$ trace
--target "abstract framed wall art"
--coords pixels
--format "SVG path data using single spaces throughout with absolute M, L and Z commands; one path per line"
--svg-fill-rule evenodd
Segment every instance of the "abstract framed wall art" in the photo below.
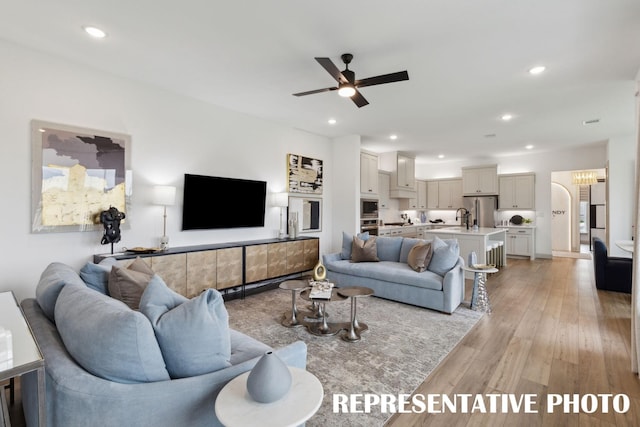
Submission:
M 128 197 L 131 193 L 130 154 L 131 137 L 127 135 L 35 120 L 31 121 L 32 144 L 32 233 L 49 232 L 91 231 L 103 229 L 100 220 L 100 213 L 113 206 L 123 213 L 127 211 Z
M 297 193 L 321 195 L 323 188 L 323 161 L 321 160 L 294 154 L 287 154 L 287 170 L 288 176 L 287 185 L 289 193 Z

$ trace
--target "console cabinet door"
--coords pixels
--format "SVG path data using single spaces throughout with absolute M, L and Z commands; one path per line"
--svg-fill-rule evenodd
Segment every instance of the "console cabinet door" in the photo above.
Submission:
M 200 251 L 187 253 L 187 298 L 193 298 L 209 288 L 217 289 L 217 250 L 209 250 L 207 251 Z
M 182 295 L 187 296 L 187 273 L 186 254 L 183 253 L 150 257 L 151 263 L 151 269 L 162 278 L 169 288 Z
M 286 266 L 287 268 L 286 257 L 287 252 L 286 249 L 286 242 L 276 243 L 268 244 L 268 277 L 276 277 L 281 276 L 286 274 Z
M 245 269 L 245 279 L 247 283 L 257 282 L 269 278 L 268 271 L 268 245 L 264 244 L 264 245 L 245 246 L 245 260 L 246 264 Z
M 304 261 L 304 241 L 295 241 L 293 242 L 288 242 L 286 248 L 286 273 L 289 274 L 295 273 L 303 271 Z
M 243 268 L 242 247 L 232 247 L 234 248 L 218 249 L 217 252 L 217 288 L 218 290 L 240 285 L 243 285 Z
M 315 267 L 319 260 L 319 239 L 315 239 L 311 240 L 304 240 L 304 265 L 303 270 L 310 270 Z

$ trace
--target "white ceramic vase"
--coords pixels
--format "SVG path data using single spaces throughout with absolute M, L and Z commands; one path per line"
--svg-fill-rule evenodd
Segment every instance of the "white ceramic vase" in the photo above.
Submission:
M 272 351 L 269 351 L 264 354 L 251 371 L 247 379 L 247 390 L 252 399 L 261 403 L 269 403 L 274 402 L 284 397 L 291 388 L 292 380 L 291 372 L 285 363 Z

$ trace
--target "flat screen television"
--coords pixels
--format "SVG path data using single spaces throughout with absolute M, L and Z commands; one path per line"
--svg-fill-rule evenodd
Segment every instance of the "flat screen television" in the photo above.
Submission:
M 184 188 L 182 230 L 239 228 L 244 227 L 264 227 L 266 195 L 266 182 L 262 181 L 189 174 L 184 175 Z

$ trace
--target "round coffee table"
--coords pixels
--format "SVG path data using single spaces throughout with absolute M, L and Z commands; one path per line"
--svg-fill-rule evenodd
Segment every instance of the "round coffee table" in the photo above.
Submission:
M 288 280 L 279 284 L 279 289 L 290 290 L 292 294 L 292 308 L 291 313 L 283 313 L 281 323 L 283 326 L 290 327 L 304 326 L 303 322 L 299 321 L 297 317 L 299 312 L 298 311 L 296 303 L 296 292 L 302 290 L 308 287 L 308 281 L 300 280 Z
M 343 296 L 351 298 L 351 321 L 349 331 L 342 336 L 343 340 L 351 342 L 359 341 L 361 338 L 360 333 L 368 330 L 368 325 L 358 322 L 356 316 L 356 304 L 357 298 L 373 295 L 374 291 L 370 288 L 358 286 L 351 287 L 338 288 L 338 293 Z
M 340 330 L 345 329 L 345 322 L 333 323 L 327 322 L 326 303 L 329 302 L 343 301 L 348 298 L 339 294 L 337 288 L 332 288 L 331 299 L 313 299 L 309 297 L 311 289 L 309 288 L 302 291 L 300 295 L 303 299 L 316 302 L 318 305 L 320 316 L 320 322 L 307 322 L 306 325 L 309 332 L 315 335 L 324 336 L 337 334 Z
M 314 375 L 303 369 L 289 367 L 292 375 L 292 386 L 288 393 L 281 399 L 271 403 L 260 403 L 255 401 L 249 396 L 246 386 L 247 378 L 250 372 L 246 372 L 233 379 L 222 388 L 215 401 L 215 413 L 221 423 L 227 427 L 241 427 L 258 424 L 265 427 L 299 426 L 303 424 L 316 413 L 322 403 L 324 391 L 321 383 Z

